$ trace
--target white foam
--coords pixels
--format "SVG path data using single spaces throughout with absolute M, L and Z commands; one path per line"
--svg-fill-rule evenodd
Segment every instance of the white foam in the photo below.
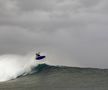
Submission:
M 9 80 L 14 79 L 21 75 L 25 75 L 31 73 L 32 68 L 36 66 L 37 66 L 37 64 L 35 58 L 36 57 L 31 57 L 31 55 L 24 56 L 14 55 L 3 55 L 1 56 L 0 57 L 0 81 L 3 82 L 1 81 L 5 81 Z

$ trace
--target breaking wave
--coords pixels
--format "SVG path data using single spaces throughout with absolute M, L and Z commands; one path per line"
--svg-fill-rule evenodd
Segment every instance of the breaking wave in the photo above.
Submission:
M 0 82 L 11 80 L 21 76 L 26 76 L 24 75 L 32 74 L 36 72 L 37 73 L 41 72 L 41 74 L 45 75 L 46 72 L 48 74 L 49 73 L 53 74 L 54 72 L 54 75 L 59 73 L 59 74 L 63 73 L 62 75 L 66 74 L 65 73 L 69 74 L 72 73 L 72 75 L 76 75 L 77 72 L 79 76 L 79 72 L 81 74 L 95 74 L 100 73 L 98 74 L 103 73 L 101 74 L 105 75 L 107 70 L 108 73 L 108 70 L 98 69 L 92 68 L 94 69 L 90 68 L 84 68 L 72 67 L 58 66 L 54 66 L 50 65 L 52 66 L 46 64 L 42 64 L 45 62 L 41 61 L 43 62 L 39 61 L 39 62 L 35 60 L 35 56 L 32 55 L 34 54 L 29 54 L 24 56 L 18 55 L 4 55 L 0 56 Z
M 32 69 L 37 66 L 37 64 L 34 56 L 33 58 L 32 55 L 23 56 L 13 55 L 3 55 L 1 56 L 0 57 L 0 82 L 9 80 L 17 78 L 19 76 L 27 75 L 28 74 L 32 73 Z

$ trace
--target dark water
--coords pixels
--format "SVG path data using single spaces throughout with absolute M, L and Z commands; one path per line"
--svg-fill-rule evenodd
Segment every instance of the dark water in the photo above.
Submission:
M 70 67 L 51 66 L 44 64 L 42 64 L 37 67 L 33 69 L 36 73 L 30 75 L 22 76 L 14 80 L 12 80 L 5 82 L 0 83 L 0 90 L 108 90 L 108 70 L 106 69 L 100 69 L 86 68 Z

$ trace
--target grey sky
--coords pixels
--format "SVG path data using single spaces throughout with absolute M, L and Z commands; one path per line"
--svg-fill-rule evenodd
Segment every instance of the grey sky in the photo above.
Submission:
M 0 54 L 25 54 L 32 51 L 37 50 L 44 52 L 47 52 L 48 56 L 48 62 L 52 64 L 58 64 L 74 66 L 101 67 L 103 67 L 108 68 L 108 29 L 108 0 L 0 0 Z

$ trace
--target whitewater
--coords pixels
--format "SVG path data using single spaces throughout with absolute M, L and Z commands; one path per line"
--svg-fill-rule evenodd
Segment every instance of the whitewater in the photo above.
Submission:
M 20 55 L 1 55 L 0 58 L 0 82 L 1 82 L 17 78 L 19 76 L 27 75 L 28 74 L 32 73 L 32 68 L 36 67 L 37 65 L 37 63 L 35 59 L 35 56 L 29 55 L 22 56 Z

